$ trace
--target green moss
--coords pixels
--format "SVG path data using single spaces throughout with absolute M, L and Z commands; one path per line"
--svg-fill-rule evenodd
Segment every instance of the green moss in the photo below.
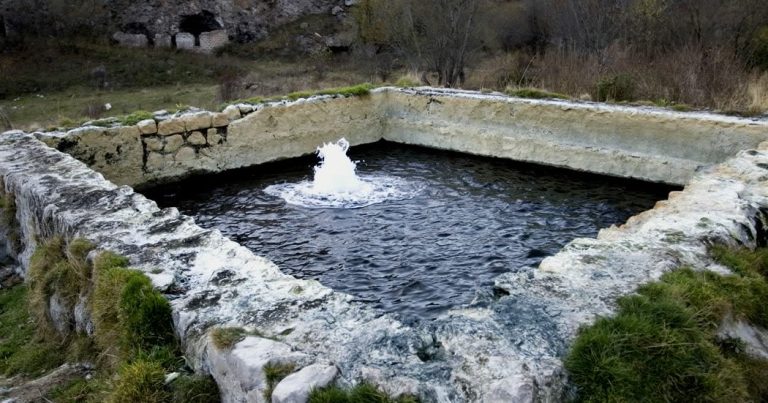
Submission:
M 220 393 L 218 387 L 213 378 L 209 376 L 187 375 L 182 375 L 170 384 L 171 394 L 171 403 L 215 403 L 220 401 Z
M 244 339 L 250 333 L 243 328 L 235 327 L 225 327 L 223 328 L 217 328 L 212 331 L 211 336 L 213 342 L 216 347 L 223 350 L 232 348 L 236 344 Z
M 141 121 L 155 118 L 152 113 L 145 111 L 137 111 L 127 115 L 119 118 L 120 124 L 127 126 L 131 126 L 135 125 Z
M 369 95 L 371 90 L 376 87 L 368 83 L 364 83 L 352 86 L 333 88 L 315 91 L 305 91 L 290 93 L 285 98 L 292 100 L 296 100 L 302 98 L 307 98 L 318 95 L 330 95 L 353 96 L 364 96 Z
M 550 92 L 538 89 L 532 88 L 523 88 L 521 89 L 508 89 L 506 92 L 507 94 L 512 96 L 524 98 L 541 99 L 567 99 L 571 98 L 563 94 Z
M 296 92 L 290 93 L 284 97 L 291 100 L 296 100 L 302 98 L 309 98 L 316 95 L 320 95 L 319 94 L 315 92 L 305 91 L 300 91 Z
M 137 361 L 123 367 L 119 372 L 117 381 L 115 382 L 112 393 L 108 397 L 107 402 L 112 403 L 134 403 L 138 402 L 151 403 L 162 403 L 167 402 L 170 398 L 170 394 L 165 388 L 165 371 L 159 364 L 149 361 Z
M 719 261 L 732 269 L 735 274 L 723 276 L 712 272 L 684 268 L 666 274 L 658 281 L 639 288 L 637 295 L 621 298 L 618 302 L 618 311 L 615 317 L 599 319 L 594 325 L 581 330 L 565 362 L 574 383 L 579 387 L 582 401 L 763 401 L 766 397 L 766 387 L 753 379 L 768 370 L 768 362 L 755 360 L 746 356 L 736 343 L 719 340 L 717 334 L 718 328 L 726 317 L 731 316 L 761 327 L 768 326 L 768 285 L 765 274 L 768 263 L 768 250 L 733 250 L 720 247 L 713 249 L 712 254 Z
M 324 388 L 313 390 L 310 394 L 308 402 L 311 403 L 416 403 L 420 400 L 412 396 L 402 396 L 397 398 L 393 398 L 369 383 L 362 383 L 349 390 L 342 389 L 338 386 L 331 386 Z
M 267 387 L 264 392 L 264 397 L 266 401 L 271 401 L 272 392 L 279 382 L 295 371 L 296 367 L 294 363 L 269 363 L 263 367 L 263 369 L 265 376 Z
M 318 91 L 317 94 L 320 95 L 332 95 L 355 96 L 364 96 L 369 95 L 371 90 L 375 88 L 375 86 L 369 83 L 364 83 L 345 87 L 340 87 Z

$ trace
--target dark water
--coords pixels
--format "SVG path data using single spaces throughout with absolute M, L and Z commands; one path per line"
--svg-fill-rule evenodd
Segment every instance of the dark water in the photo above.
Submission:
M 311 209 L 294 206 L 264 192 L 267 185 L 311 179 L 315 158 L 299 159 L 206 178 L 200 178 L 146 192 L 163 207 L 176 206 L 185 214 L 193 216 L 202 227 L 219 229 L 227 236 L 277 263 L 284 271 L 301 278 L 314 279 L 385 311 L 394 313 L 407 322 L 429 319 L 450 308 L 470 303 L 476 296 L 490 293 L 493 278 L 508 271 L 530 270 L 546 256 L 553 254 L 575 237 L 594 237 L 600 228 L 624 222 L 630 216 L 652 207 L 657 200 L 664 199 L 671 188 L 513 162 L 383 143 L 350 149 L 350 157 L 358 162 L 358 174 L 386 174 L 420 182 L 424 188 L 411 199 L 387 202 L 358 209 Z

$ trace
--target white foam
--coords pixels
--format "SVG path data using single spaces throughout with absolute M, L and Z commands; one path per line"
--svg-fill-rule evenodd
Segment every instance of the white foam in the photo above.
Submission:
M 346 154 L 349 147 L 348 141 L 342 138 L 335 143 L 327 143 L 318 148 L 317 152 L 322 161 L 314 168 L 314 180 L 294 183 L 271 185 L 264 190 L 268 194 L 283 198 L 287 203 L 309 208 L 360 208 L 391 200 L 403 200 L 411 198 L 421 189 L 418 185 L 397 177 L 383 175 L 357 176 L 356 171 L 356 164 Z

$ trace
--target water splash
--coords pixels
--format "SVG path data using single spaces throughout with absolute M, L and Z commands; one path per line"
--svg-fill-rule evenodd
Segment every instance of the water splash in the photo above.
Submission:
M 283 198 L 287 203 L 310 208 L 360 208 L 390 200 L 402 200 L 411 198 L 419 191 L 419 187 L 402 179 L 385 175 L 378 175 L 358 176 L 356 172 L 357 164 L 346 155 L 350 145 L 346 139 L 343 138 L 334 143 L 327 143 L 318 148 L 317 153 L 321 160 L 315 168 L 313 181 L 272 185 L 264 189 L 267 194 Z

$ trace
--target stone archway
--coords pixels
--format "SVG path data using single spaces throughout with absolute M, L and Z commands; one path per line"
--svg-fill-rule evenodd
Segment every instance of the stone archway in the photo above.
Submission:
M 200 46 L 200 36 L 202 33 L 214 31 L 222 30 L 223 26 L 218 22 L 214 14 L 208 11 L 204 10 L 197 14 L 187 15 L 181 16 L 179 27 L 180 32 L 188 33 L 193 35 L 195 39 L 194 46 Z

